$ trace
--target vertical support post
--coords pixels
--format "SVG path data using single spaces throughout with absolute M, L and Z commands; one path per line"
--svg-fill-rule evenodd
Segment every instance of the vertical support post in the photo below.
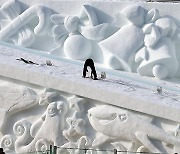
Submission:
M 57 154 L 57 146 L 54 146 L 53 154 Z
M 117 149 L 114 149 L 114 154 L 117 154 Z
M 87 150 L 85 147 L 84 152 L 86 154 Z
M 53 154 L 53 147 L 54 146 L 50 145 L 50 154 Z

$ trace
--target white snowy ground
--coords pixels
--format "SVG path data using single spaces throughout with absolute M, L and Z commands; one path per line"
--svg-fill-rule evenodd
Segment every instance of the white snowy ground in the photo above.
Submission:
M 152 92 L 156 90 L 156 86 L 152 86 L 148 84 L 138 82 L 118 76 L 107 74 L 107 78 L 103 80 L 93 80 L 89 78 L 82 78 L 82 67 L 80 66 L 64 62 L 52 59 L 50 59 L 34 54 L 30 53 L 0 45 L 0 75 L 6 77 L 20 80 L 31 83 L 37 84 L 51 88 L 75 94 L 81 96 L 89 98 L 98 100 L 104 102 L 122 107 L 150 114 L 161 117 L 180 122 L 180 90 L 180 85 L 172 82 L 158 81 L 154 79 L 146 77 L 142 77 L 133 74 L 121 73 L 125 75 L 128 74 L 131 78 L 135 77 L 139 80 L 144 82 L 148 81 L 149 83 L 153 82 L 173 89 L 173 86 L 179 92 L 171 91 L 163 89 L 163 94 L 156 94 Z M 23 58 L 34 62 L 40 64 L 44 64 L 46 60 L 50 60 L 53 64 L 53 66 L 41 65 L 25 64 L 24 62 L 15 60 L 18 58 Z M 97 73 L 100 74 L 99 70 Z M 180 80 L 176 80 L 177 82 Z

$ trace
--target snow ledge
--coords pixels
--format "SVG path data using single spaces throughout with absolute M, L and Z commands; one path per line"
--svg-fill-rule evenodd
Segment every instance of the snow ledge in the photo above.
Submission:
M 82 68 L 78 66 L 71 64 L 58 61 L 50 59 L 55 66 L 45 66 L 29 65 L 15 59 L 22 57 L 27 59 L 32 60 L 41 64 L 48 59 L 40 56 L 24 52 L 16 49 L 12 49 L 4 46 L 0 46 L 0 78 L 12 79 L 21 81 L 45 87 L 54 89 L 92 99 L 102 102 L 133 110 L 159 117 L 168 119 L 174 121 L 180 122 L 180 101 L 175 101 L 165 97 L 163 98 L 159 95 L 152 93 L 152 89 L 150 89 L 145 85 L 140 85 L 132 81 L 127 82 L 125 79 L 124 83 L 131 83 L 131 85 L 135 87 L 135 91 L 128 91 L 127 85 L 123 85 L 113 81 L 124 81 L 119 76 L 119 78 L 109 75 L 108 75 L 106 80 L 100 80 L 96 81 L 89 79 L 85 79 L 81 77 L 82 73 Z

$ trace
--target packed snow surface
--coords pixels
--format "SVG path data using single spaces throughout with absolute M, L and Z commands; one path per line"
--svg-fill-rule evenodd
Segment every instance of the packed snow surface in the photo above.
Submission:
M 174 84 L 179 80 L 171 80 L 171 82 L 167 81 L 159 81 L 152 78 L 142 77 L 135 74 L 129 74 L 133 80 L 133 77 L 139 78 L 140 82 L 142 79 L 142 83 L 129 79 L 120 76 L 116 76 L 108 74 L 107 75 L 106 79 L 93 80 L 90 78 L 82 78 L 82 74 L 83 66 L 73 64 L 68 62 L 64 62 L 50 58 L 40 56 L 40 55 L 30 53 L 17 49 L 7 47 L 3 45 L 0 45 L 0 66 L 9 66 L 23 70 L 27 70 L 31 72 L 31 73 L 36 72 L 40 73 L 43 75 L 49 75 L 57 78 L 64 79 L 88 86 L 92 88 L 96 88 L 108 91 L 109 92 L 127 96 L 136 99 L 144 100 L 150 103 L 153 102 L 165 106 L 173 108 L 180 109 L 180 95 L 175 91 L 170 91 L 162 88 L 162 93 L 157 93 L 157 86 L 153 86 L 149 84 L 145 84 L 147 80 L 155 83 L 164 85 L 168 87 L 179 89 L 179 84 Z M 36 63 L 40 65 L 31 64 L 27 64 L 21 61 L 15 59 L 23 58 L 27 60 L 34 61 L 32 62 Z M 53 65 L 48 67 L 46 64 L 47 59 L 51 61 Z M 97 72 L 99 79 L 101 73 L 99 68 Z M 2 77 L 7 75 L 1 73 Z

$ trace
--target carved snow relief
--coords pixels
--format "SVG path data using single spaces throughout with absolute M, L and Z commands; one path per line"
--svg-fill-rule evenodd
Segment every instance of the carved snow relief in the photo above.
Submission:
M 92 146 L 97 146 L 101 145 L 106 142 L 109 141 L 113 142 L 113 140 L 127 140 L 132 142 L 132 146 L 128 149 L 126 150 L 131 151 L 139 151 L 139 149 L 143 146 L 148 150 L 151 152 L 157 153 L 161 153 L 163 151 L 160 151 L 156 146 L 155 147 L 151 141 L 151 139 L 155 139 L 165 143 L 174 145 L 174 147 L 179 147 L 180 145 L 180 139 L 179 139 L 174 136 L 169 134 L 162 129 L 158 127 L 151 123 L 153 119 L 153 117 L 149 117 L 145 115 L 142 115 L 134 113 L 134 112 L 107 105 L 100 105 L 102 106 L 92 108 L 88 111 L 89 119 L 92 126 L 97 132 L 100 132 L 100 135 L 93 141 Z
M 37 104 L 38 99 L 37 95 L 33 90 L 26 87 L 20 87 L 14 86 L 10 84 L 4 84 L 0 85 L 0 118 L 1 116 L 0 125 L 0 131 L 2 128 L 4 123 L 5 123 L 8 116 L 20 111 L 24 110 Z
M 3 147 L 6 153 L 23 153 L 39 151 L 45 151 L 49 149 L 49 145 L 55 145 L 59 147 L 58 150 L 59 153 L 73 153 L 72 149 L 67 148 L 78 148 L 74 151 L 77 153 L 83 152 L 78 149 L 113 149 L 115 148 L 121 151 L 142 152 L 163 152 L 168 153 L 179 152 L 180 142 L 180 128 L 177 122 L 167 120 L 136 112 L 111 105 L 106 105 L 101 102 L 96 101 L 69 94 L 51 89 L 34 88 L 8 83 L 6 84 L 1 84 L 0 89 L 1 100 L 0 113 L 1 129 L 0 131 L 3 136 L 0 140 L 0 147 Z M 25 112 L 29 112 L 29 114 L 25 114 Z M 90 154 L 93 150 L 89 150 Z M 35 107 L 37 110 L 35 113 Z
M 127 71 L 131 71 L 132 66 L 133 62 L 133 58 L 138 49 L 143 45 L 144 34 L 143 33 L 141 29 L 136 26 L 132 25 L 129 25 L 122 27 L 120 30 L 113 35 L 107 39 L 99 43 L 103 51 L 110 52 L 111 52 L 113 56 L 114 56 L 118 59 L 121 66 L 120 67 L 125 70 Z M 126 39 L 124 38 L 126 35 Z M 113 65 L 114 65 L 113 61 L 112 64 Z
M 98 20 L 95 12 L 91 6 L 89 5 L 84 5 L 78 15 L 72 16 L 59 14 L 55 14 L 51 16 L 51 20 L 55 25 L 52 29 L 52 33 L 50 34 L 54 39 L 54 40 L 58 45 L 55 49 L 51 50 L 51 53 L 54 53 L 57 49 L 65 51 L 64 52 L 65 56 L 66 56 L 71 59 L 86 60 L 86 59 L 91 57 L 93 50 L 92 52 L 93 46 L 92 41 L 98 41 L 103 39 L 107 37 L 107 32 L 110 26 L 106 23 L 100 24 L 98 24 Z
M 144 43 L 145 41 L 145 47 L 139 51 L 138 51 L 136 59 L 138 62 L 138 58 L 142 58 L 142 62 L 137 70 L 138 74 L 145 75 L 154 76 L 160 79 L 163 79 L 169 77 L 173 77 L 177 71 L 178 69 L 178 62 L 176 57 L 175 44 L 172 40 L 177 29 L 177 28 L 176 24 L 172 18 L 167 17 L 163 17 L 155 21 L 155 23 L 151 23 L 144 26 L 143 29 L 145 36 Z M 147 54 L 147 58 L 146 60 L 140 55 L 144 55 Z
M 153 76 L 159 79 L 171 78 L 177 76 L 176 74 L 179 68 L 178 58 L 176 44 L 180 42 L 180 33 L 178 21 L 173 16 L 161 16 L 159 10 L 153 8 L 148 10 L 139 5 L 130 5 L 119 11 L 120 16 L 127 20 L 129 24 L 125 24 L 120 27 L 114 22 L 119 19 L 115 17 L 113 21 L 102 22 L 103 16 L 97 12 L 97 8 L 89 5 L 82 5 L 78 14 L 70 15 L 62 13 L 53 14 L 53 11 L 49 8 L 43 5 L 37 5 L 31 6 L 24 11 L 22 8 L 22 4 L 16 0 L 10 0 L 1 6 L 0 27 L 1 27 L 0 34 L 0 40 L 9 42 L 13 42 L 17 45 L 27 47 L 34 47 L 40 49 L 43 43 L 37 45 L 35 41 L 38 35 L 49 40 L 54 39 L 54 44 L 49 46 L 55 47 L 46 50 L 52 55 L 66 57 L 70 59 L 79 60 L 86 60 L 87 58 L 91 58 L 105 67 L 118 70 L 122 70 L 130 72 L 136 72 L 141 75 L 146 76 Z M 31 26 L 36 22 L 38 26 Z M 35 19 L 39 19 L 38 23 Z
M 173 40 L 175 33 L 177 29 L 177 26 L 173 18 L 167 17 L 161 17 L 158 10 L 154 9 L 148 11 L 141 7 L 142 6 L 130 6 L 121 11 L 122 15 L 129 20 L 130 24 L 124 26 L 117 32 L 113 35 L 106 39 L 100 42 L 99 44 L 104 51 L 112 53 L 119 61 L 122 66 L 120 67 L 127 71 L 133 71 L 133 67 L 136 62 L 141 62 L 137 69 L 137 73 L 141 75 L 150 76 L 154 76 L 160 79 L 168 78 L 169 77 L 173 77 L 176 73 L 178 69 L 178 62 L 175 49 L 175 44 Z M 116 63 L 110 62 L 111 68 L 118 62 L 114 61 Z
M 46 33 L 50 25 L 50 17 L 51 13 L 50 9 L 49 9 L 44 6 L 40 5 L 36 5 L 29 8 L 23 12 L 22 13 L 21 4 L 17 1 L 19 0 L 11 0 L 7 2 L 1 7 L 1 11 L 3 16 L 1 20 L 0 40 L 7 41 L 12 41 L 16 44 L 20 46 L 28 47 L 32 45 L 33 44 L 35 39 L 35 35 L 42 35 Z M 30 19 L 37 17 L 38 17 L 39 21 L 38 25 L 33 29 L 26 25 L 32 20 Z

